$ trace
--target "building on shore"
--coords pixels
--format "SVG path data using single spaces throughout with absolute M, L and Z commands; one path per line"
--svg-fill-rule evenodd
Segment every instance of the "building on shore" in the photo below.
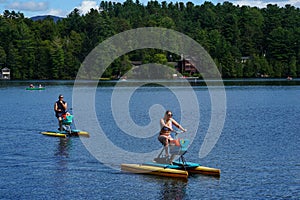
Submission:
M 191 76 L 196 73 L 199 73 L 195 65 L 192 61 L 192 59 L 186 58 L 181 57 L 183 58 L 177 62 L 177 66 L 176 69 L 179 73 L 184 74 L 189 74 L 187 75 Z
M 9 80 L 10 80 L 10 69 L 6 67 L 2 69 L 0 75 L 0 79 Z

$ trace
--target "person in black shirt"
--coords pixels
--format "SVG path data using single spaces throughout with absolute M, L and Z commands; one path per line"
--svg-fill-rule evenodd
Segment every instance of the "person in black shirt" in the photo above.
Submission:
M 64 98 L 63 95 L 60 94 L 58 98 L 59 98 L 59 100 L 55 102 L 54 108 L 55 114 L 55 115 L 57 118 L 59 122 L 59 130 L 62 131 L 63 131 L 62 124 L 62 119 L 63 121 L 62 115 L 66 113 L 67 107 L 67 102 L 66 102 L 62 99 Z

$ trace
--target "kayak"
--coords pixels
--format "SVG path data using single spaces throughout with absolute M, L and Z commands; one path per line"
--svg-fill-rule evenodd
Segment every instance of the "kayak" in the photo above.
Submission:
M 186 162 L 183 163 L 178 161 L 173 161 L 172 165 L 168 164 L 164 164 L 153 162 L 149 162 L 141 164 L 122 164 L 121 166 L 121 170 L 124 171 L 135 173 L 149 174 L 154 175 L 165 176 L 181 178 L 187 178 L 189 174 L 201 174 L 219 177 L 220 175 L 220 169 L 213 168 L 202 166 L 198 163 Z
M 64 138 L 72 136 L 78 137 L 79 136 L 85 137 L 89 137 L 89 133 L 84 131 L 76 130 L 72 130 L 71 133 L 70 133 L 66 131 L 60 131 L 56 130 L 58 131 L 47 131 L 41 132 L 41 134 L 49 136 L 58 137 L 62 137 Z
M 34 88 L 26 88 L 26 90 L 45 90 L 45 87 L 40 87 L 42 88 L 36 87 Z
M 154 166 L 143 164 L 121 164 L 121 170 L 124 171 L 133 173 L 148 174 L 161 176 L 177 178 L 183 178 L 187 179 L 188 177 L 188 172 L 183 170 L 169 168 L 165 168 L 158 166 Z

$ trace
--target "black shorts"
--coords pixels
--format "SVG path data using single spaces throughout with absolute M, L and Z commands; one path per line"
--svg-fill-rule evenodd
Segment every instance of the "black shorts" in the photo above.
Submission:
M 63 117 L 61 116 L 65 113 L 56 112 L 58 113 L 55 114 L 56 118 Z

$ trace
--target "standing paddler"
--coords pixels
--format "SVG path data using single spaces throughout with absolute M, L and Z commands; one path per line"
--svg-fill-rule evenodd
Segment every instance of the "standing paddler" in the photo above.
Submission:
M 63 117 L 62 119 L 62 115 L 66 113 L 67 107 L 67 102 L 66 102 L 62 99 L 64 98 L 63 95 L 60 94 L 58 98 L 59 98 L 58 101 L 55 102 L 54 107 L 55 114 L 58 120 L 59 124 L 59 131 L 63 131 L 62 123 Z

